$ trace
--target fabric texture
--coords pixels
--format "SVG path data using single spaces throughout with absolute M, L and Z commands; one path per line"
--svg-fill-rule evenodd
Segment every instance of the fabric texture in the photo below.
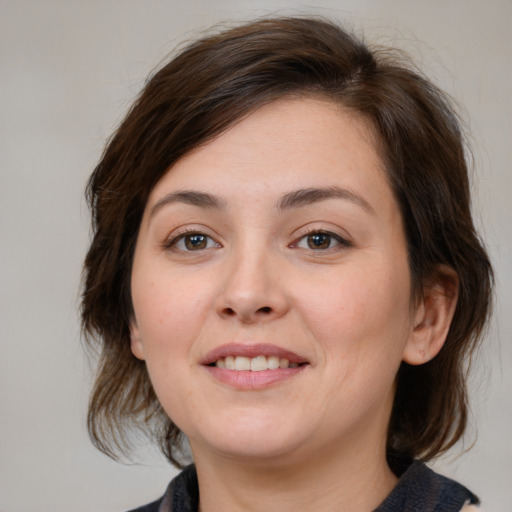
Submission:
M 474 505 L 479 503 L 478 498 L 462 485 L 433 471 L 420 461 L 413 461 L 403 473 L 394 489 L 383 502 L 374 512 L 460 512 L 466 504 Z M 133 510 L 129 512 L 197 512 L 199 500 L 199 491 L 196 471 L 194 465 L 190 465 L 171 481 L 163 497 L 155 502 Z

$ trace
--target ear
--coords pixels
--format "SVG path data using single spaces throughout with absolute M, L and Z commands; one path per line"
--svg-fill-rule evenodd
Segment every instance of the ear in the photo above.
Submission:
M 131 350 L 133 355 L 137 358 L 141 360 L 145 360 L 144 353 L 144 349 L 142 341 L 140 337 L 139 329 L 137 325 L 136 321 L 133 317 L 130 324 L 130 330 Z
M 423 289 L 423 295 L 415 313 L 413 328 L 403 354 L 403 361 L 412 365 L 421 365 L 431 360 L 439 353 L 445 342 L 453 317 L 457 303 L 459 282 L 457 274 L 452 268 L 445 265 L 440 265 L 435 276 Z

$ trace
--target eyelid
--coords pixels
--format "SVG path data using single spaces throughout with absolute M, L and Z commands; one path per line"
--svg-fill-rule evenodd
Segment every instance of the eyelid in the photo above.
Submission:
M 222 247 L 222 245 L 215 237 L 208 233 L 209 230 L 203 227 L 199 226 L 187 226 L 185 227 L 177 228 L 169 235 L 165 239 L 162 244 L 163 248 L 168 249 L 176 248 L 176 245 L 187 236 L 196 235 L 201 235 L 206 237 L 211 240 L 215 243 L 215 247 Z M 183 249 L 176 249 L 182 252 L 194 252 Z M 213 247 L 207 247 L 204 249 L 210 249 Z
M 353 247 L 353 243 L 346 237 L 334 231 L 328 229 L 322 228 L 310 227 L 299 233 L 294 242 L 289 247 L 294 247 L 320 253 L 323 252 L 327 252 L 338 249 L 343 248 Z M 319 249 L 317 250 L 309 248 L 304 247 L 299 247 L 298 244 L 303 240 L 309 236 L 313 235 L 316 234 L 321 234 L 329 236 L 337 242 L 338 242 L 334 247 L 330 247 L 326 249 Z

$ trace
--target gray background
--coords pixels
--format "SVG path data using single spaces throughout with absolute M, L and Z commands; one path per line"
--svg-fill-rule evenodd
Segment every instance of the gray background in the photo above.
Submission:
M 84 184 L 101 152 L 105 140 L 121 118 L 146 77 L 178 43 L 217 22 L 230 19 L 250 20 L 259 15 L 313 12 L 344 20 L 358 32 L 363 29 L 369 40 L 402 48 L 412 53 L 421 67 L 462 105 L 471 130 L 477 171 L 474 183 L 476 217 L 494 261 L 498 278 L 496 314 L 483 350 L 478 356 L 472 384 L 473 406 L 472 427 L 464 443 L 435 465 L 482 495 L 485 512 L 512 510 L 512 236 L 512 174 L 511 170 L 512 122 L 512 2 L 508 0 L 336 0 L 306 3 L 281 0 L 169 1 L 148 0 L 30 1 L 0 0 L 0 485 L 0 512 L 65 511 L 118 512 L 160 496 L 174 470 L 154 451 L 145 447 L 141 454 L 142 465 L 120 466 L 94 450 L 83 427 L 91 375 L 80 343 L 77 308 L 81 264 L 88 242 L 89 221 L 83 198 Z M 475 441 L 472 451 L 461 455 Z

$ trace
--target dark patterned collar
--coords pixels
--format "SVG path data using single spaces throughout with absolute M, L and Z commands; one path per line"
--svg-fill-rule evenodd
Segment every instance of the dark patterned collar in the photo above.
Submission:
M 462 485 L 450 479 L 437 474 L 420 461 L 414 461 L 404 472 L 393 490 L 384 501 L 374 512 L 459 512 L 466 502 L 478 505 L 479 499 Z M 164 496 L 159 500 L 143 507 L 136 509 L 130 512 L 197 512 L 199 501 L 199 490 L 195 465 L 190 465 L 171 481 Z
M 459 512 L 466 502 L 478 505 L 479 499 L 462 485 L 433 471 L 420 461 L 414 461 L 400 477 L 396 486 L 380 506 L 374 512 Z

